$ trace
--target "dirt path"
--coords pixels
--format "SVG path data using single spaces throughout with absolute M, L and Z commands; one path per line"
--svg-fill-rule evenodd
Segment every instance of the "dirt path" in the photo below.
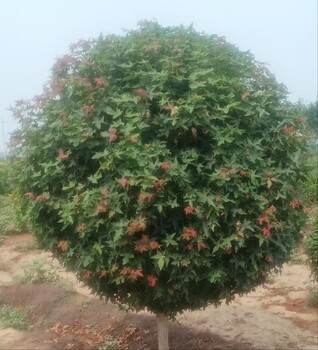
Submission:
M 117 338 L 121 349 L 153 349 L 156 345 L 156 324 L 153 316 L 143 312 L 137 314 L 120 312 L 115 305 L 105 303 L 92 296 L 87 288 L 76 281 L 74 276 L 60 268 L 56 261 L 52 261 L 48 253 L 36 250 L 31 235 L 9 236 L 0 247 L 0 306 L 6 304 L 16 308 L 29 310 L 28 321 L 34 327 L 30 331 L 18 331 L 11 328 L 0 327 L 0 349 L 97 349 L 100 344 L 112 338 Z M 297 349 L 318 350 L 317 333 L 318 321 L 317 310 L 306 306 L 308 291 L 309 272 L 304 264 L 285 265 L 282 275 L 271 277 L 267 286 L 258 288 L 255 292 L 243 297 L 238 297 L 230 306 L 222 305 L 218 308 L 210 307 L 202 311 L 187 312 L 180 316 L 175 324 L 171 324 L 171 349 Z M 17 282 L 17 277 L 25 274 L 22 266 L 41 260 L 48 270 L 56 271 L 61 279 L 52 283 L 22 284 Z

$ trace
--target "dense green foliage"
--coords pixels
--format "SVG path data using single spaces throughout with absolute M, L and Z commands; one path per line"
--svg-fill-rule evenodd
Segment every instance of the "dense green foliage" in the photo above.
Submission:
M 210 303 L 218 304 L 222 299 L 231 300 L 235 293 L 244 293 L 265 280 L 268 271 L 286 261 L 300 237 L 300 229 L 304 221 L 304 209 L 300 194 L 303 176 L 303 121 L 291 112 L 284 89 L 261 63 L 256 62 L 250 53 L 240 51 L 220 37 L 200 34 L 191 28 L 163 28 L 155 23 L 142 23 L 140 30 L 132 31 L 125 36 L 109 36 L 73 45 L 70 54 L 58 60 L 53 68 L 51 81 L 42 95 L 31 101 L 18 101 L 14 111 L 22 124 L 13 141 L 17 192 L 21 197 L 22 207 L 40 243 L 51 251 L 95 291 L 123 305 L 137 309 L 143 308 L 172 315 L 182 310 L 202 307 Z
M 304 115 L 307 121 L 309 129 L 313 132 L 316 138 L 318 137 L 318 101 L 315 101 L 317 102 L 307 104 L 303 104 L 302 109 L 301 107 L 302 113 L 302 115 Z
M 309 263 L 311 268 L 312 274 L 315 280 L 318 281 L 318 218 L 316 218 L 314 224 L 314 228 L 313 232 L 308 238 L 306 242 L 306 251 L 309 259 Z
M 0 195 L 2 195 L 8 193 L 8 176 L 7 171 L 8 173 L 7 167 L 7 163 L 5 162 L 0 160 Z

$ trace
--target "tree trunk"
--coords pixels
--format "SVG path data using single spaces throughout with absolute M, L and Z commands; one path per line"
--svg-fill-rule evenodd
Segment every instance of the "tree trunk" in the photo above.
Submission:
M 169 350 L 169 344 L 168 337 L 169 333 L 168 326 L 168 317 L 164 314 L 157 314 L 158 334 L 158 349 L 161 350 Z

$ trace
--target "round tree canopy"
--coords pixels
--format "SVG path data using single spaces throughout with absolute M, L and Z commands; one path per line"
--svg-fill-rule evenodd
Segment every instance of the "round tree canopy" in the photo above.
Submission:
M 14 145 L 17 191 L 22 199 L 22 208 L 42 246 L 50 250 L 97 293 L 132 309 L 147 308 L 153 312 L 174 315 L 181 310 L 198 308 L 225 300 L 230 301 L 236 293 L 245 293 L 265 280 L 267 272 L 285 262 L 299 238 L 304 208 L 297 189 L 302 177 L 302 119 L 291 113 L 284 86 L 279 84 L 263 64 L 257 62 L 249 52 L 242 52 L 221 37 L 199 33 L 192 28 L 178 27 L 164 28 L 152 21 L 140 24 L 140 29 L 128 32 L 125 36 L 108 36 L 72 45 L 70 54 L 58 59 L 52 70 L 52 78 L 42 94 L 31 101 L 18 101 L 14 111 L 21 121 L 21 128 L 15 135 Z

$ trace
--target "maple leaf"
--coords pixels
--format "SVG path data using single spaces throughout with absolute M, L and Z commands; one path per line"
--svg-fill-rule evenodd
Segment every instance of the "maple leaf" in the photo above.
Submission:
M 225 180 L 229 178 L 228 177 L 229 174 L 227 170 L 228 169 L 222 168 L 221 167 L 219 175 L 221 179 Z
M 94 81 L 97 87 L 107 87 L 109 84 L 107 80 L 103 77 L 97 77 L 99 78 L 95 78 Z
M 195 212 L 195 208 L 191 206 L 186 206 L 188 207 L 184 208 L 184 211 L 186 215 L 190 215 L 194 213 Z
M 91 114 L 95 109 L 96 108 L 95 104 L 90 104 L 92 105 L 84 105 L 82 109 L 83 109 L 84 113 L 87 115 Z
M 196 128 L 191 128 L 191 132 L 194 139 L 197 139 L 198 133 Z
M 146 246 L 142 244 L 140 245 L 136 245 L 134 249 L 136 251 L 140 253 L 142 253 L 148 251 L 148 250 L 147 246 Z
M 144 234 L 142 236 L 141 243 L 145 245 L 148 245 L 150 241 L 149 236 Z
M 106 270 L 103 270 L 99 272 L 99 279 L 100 279 L 106 276 L 107 272 Z
M 103 213 L 105 213 L 107 211 L 108 203 L 106 200 L 102 200 L 102 202 L 101 200 L 97 206 L 96 205 L 95 212 L 96 214 Z
M 157 180 L 156 182 L 155 180 L 154 187 L 155 188 L 157 192 L 161 192 L 165 185 L 165 181 L 163 180 Z
M 206 248 L 207 248 L 207 246 L 204 242 L 200 241 L 197 242 L 197 247 L 198 251 L 200 251 Z
M 165 161 L 161 163 L 161 167 L 163 170 L 167 170 L 171 168 L 171 166 L 169 162 L 167 161 Z
M 184 232 L 182 236 L 183 239 L 188 241 L 192 238 L 196 238 L 198 235 L 197 231 L 192 228 L 187 228 Z
M 109 135 L 108 137 L 109 143 L 111 143 L 117 140 L 118 139 L 117 130 L 118 129 L 113 128 L 109 128 L 108 133 L 109 131 Z
M 193 244 L 188 244 L 187 247 L 187 248 L 190 252 L 193 248 Z
M 245 170 L 241 170 L 239 174 L 240 174 L 241 177 L 245 177 L 248 176 L 248 172 L 244 171 Z
M 124 188 L 129 185 L 129 180 L 126 178 L 124 177 L 122 178 L 118 181 L 120 185 Z
M 275 206 L 273 205 L 272 205 L 266 210 L 266 214 L 270 214 L 269 215 L 276 213 L 277 210 Z
M 140 193 L 138 199 L 140 201 L 146 202 L 150 203 L 153 199 L 154 198 L 154 194 L 147 192 L 142 192 L 144 193 Z
M 90 270 L 84 269 L 82 273 L 83 279 L 86 280 L 90 280 L 92 278 L 93 274 Z
M 108 187 L 103 187 L 100 192 L 101 192 L 102 195 L 106 196 L 109 192 L 109 191 Z
M 230 246 L 228 246 L 224 248 L 224 252 L 225 251 L 227 255 L 232 255 L 233 253 L 233 248 Z
M 147 278 L 148 286 L 153 287 L 155 287 L 158 281 L 158 280 L 157 276 L 153 275 L 148 275 Z
M 263 223 L 269 224 L 270 222 L 270 218 L 266 215 L 264 216 L 262 215 L 258 217 L 257 220 L 260 225 L 265 224 Z
M 151 241 L 149 244 L 150 248 L 153 249 L 158 249 L 162 246 L 156 241 Z
M 273 256 L 269 255 L 271 256 L 266 256 L 265 260 L 267 261 L 265 262 L 272 263 L 273 263 L 274 259 L 273 260 Z
M 84 232 L 86 230 L 87 226 L 86 224 L 82 223 L 78 224 L 78 225 L 76 229 L 77 232 Z
M 37 196 L 36 196 L 35 200 L 39 202 L 45 202 L 49 200 L 50 198 L 50 194 L 47 192 L 45 192 L 41 194 Z
M 293 199 L 292 201 L 290 201 L 289 205 L 294 209 L 298 208 L 303 205 L 303 201 L 297 198 Z
M 292 126 L 289 126 L 285 125 L 282 129 L 283 132 L 288 135 L 293 136 L 295 135 L 297 130 Z
M 69 156 L 65 153 L 63 149 L 59 149 L 58 152 L 57 158 L 55 158 L 59 161 L 64 161 L 68 160 Z
M 173 105 L 169 103 L 170 104 L 166 104 L 164 107 L 164 109 L 168 110 L 169 111 L 170 111 L 171 116 L 177 116 L 179 113 L 179 107 Z
M 64 240 L 60 240 L 57 246 L 58 250 L 59 249 L 63 252 L 64 252 L 68 249 L 69 245 L 70 244 L 66 241 Z
M 148 95 L 147 91 L 144 89 L 140 88 L 135 90 L 135 94 L 139 97 L 143 99 L 147 99 Z
M 263 228 L 262 231 L 262 235 L 263 233 L 264 238 L 269 238 L 271 234 L 271 230 L 273 226 L 272 225 L 268 225 L 268 226 Z
M 129 279 L 136 280 L 139 278 L 145 277 L 144 276 L 141 269 L 134 269 L 127 267 L 128 268 L 124 268 L 121 272 L 123 275 L 128 277 Z
M 27 192 L 23 195 L 29 199 L 34 199 L 36 195 L 34 192 Z
M 214 197 L 216 198 L 215 199 L 216 203 L 220 203 L 222 200 L 222 196 L 218 195 Z
M 127 233 L 130 235 L 132 235 L 138 232 L 144 231 L 146 228 L 146 222 L 144 218 L 143 217 L 139 217 L 139 218 L 132 221 L 130 223 L 127 228 Z
M 159 42 L 158 41 L 154 41 L 152 42 L 146 46 L 146 50 L 149 51 L 154 51 L 156 53 L 160 50 L 161 46 Z

